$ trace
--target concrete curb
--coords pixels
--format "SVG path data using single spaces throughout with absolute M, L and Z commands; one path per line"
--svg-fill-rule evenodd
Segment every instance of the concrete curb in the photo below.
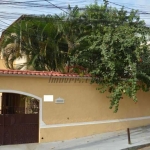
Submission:
M 121 149 L 122 150 L 142 150 L 142 149 L 147 147 L 150 146 L 150 142 L 149 144 L 140 145 L 138 146 L 134 146 L 129 148 Z

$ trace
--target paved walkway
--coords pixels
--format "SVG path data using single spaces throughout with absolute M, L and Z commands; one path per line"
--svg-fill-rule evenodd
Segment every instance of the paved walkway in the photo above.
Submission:
M 150 150 L 150 146 L 148 146 L 143 148 L 137 149 L 140 150 Z
M 0 146 L 0 150 L 119 150 L 127 148 L 150 143 L 150 126 L 145 126 L 147 127 L 143 127 L 130 130 L 131 134 L 131 140 L 132 144 L 129 145 L 127 139 L 127 135 L 126 131 L 121 131 L 108 133 L 95 135 L 82 138 L 75 139 L 71 140 L 55 142 L 48 143 L 34 144 L 26 144 L 14 145 L 8 146 L 10 145 L 4 146 Z M 146 149 L 146 150 L 150 150 L 150 149 Z

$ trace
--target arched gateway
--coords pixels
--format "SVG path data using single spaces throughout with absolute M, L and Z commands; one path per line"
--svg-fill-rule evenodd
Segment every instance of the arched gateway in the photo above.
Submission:
M 84 82 L 79 80 L 80 76 L 78 75 L 67 75 L 56 72 L 32 71 L 7 70 L 0 70 L 0 93 L 2 96 L 0 100 L 0 145 L 16 144 L 27 143 L 34 143 L 43 142 L 49 140 L 49 136 L 54 134 L 45 134 L 48 127 L 50 129 L 48 121 L 52 122 L 49 124 L 54 124 L 55 121 L 53 113 L 56 113 L 49 107 L 49 104 L 54 104 L 53 99 L 48 102 L 44 101 L 44 97 L 51 97 L 56 96 L 57 90 L 52 87 L 51 88 L 48 86 L 57 84 L 59 89 L 59 84 L 63 84 L 75 82 Z M 38 109 L 35 111 L 31 111 L 32 107 L 29 107 L 27 103 L 31 104 L 32 100 L 38 101 Z M 61 100 L 59 96 L 55 97 L 58 101 Z M 52 113 L 47 112 L 47 110 L 52 110 Z M 61 121 L 61 119 L 56 117 L 56 120 Z M 44 118 L 47 123 L 43 122 L 43 118 Z M 88 76 L 85 76 L 85 79 L 88 79 Z M 44 109 L 42 108 L 44 104 Z M 61 103 L 57 104 L 58 106 Z
M 37 143 L 39 140 L 39 100 L 34 97 L 30 97 L 29 95 L 31 94 L 26 95 L 22 95 L 18 90 L 18 94 L 16 91 L 6 90 L 0 90 L 1 91 L 0 96 L 1 94 L 0 103 L 0 145 L 20 144 L 25 143 Z M 12 92 L 14 93 L 9 93 Z

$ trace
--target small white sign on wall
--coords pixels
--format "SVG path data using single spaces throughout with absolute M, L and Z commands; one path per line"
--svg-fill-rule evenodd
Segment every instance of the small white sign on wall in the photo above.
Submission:
M 44 102 L 53 102 L 53 95 L 44 95 Z

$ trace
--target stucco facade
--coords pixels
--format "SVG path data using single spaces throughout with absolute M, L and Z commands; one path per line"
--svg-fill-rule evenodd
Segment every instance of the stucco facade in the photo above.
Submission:
M 22 55 L 22 57 L 17 59 L 13 62 L 13 66 L 15 70 L 16 69 L 21 68 L 18 70 L 26 70 L 27 68 L 27 66 L 25 64 L 27 60 L 25 59 L 27 59 L 25 55 Z M 5 60 L 4 62 L 2 51 L 0 54 L 0 69 L 7 69 L 6 65 L 5 64 Z
M 5 65 L 4 60 L 0 58 L 0 69 L 6 69 Z
M 40 115 L 39 138 L 39 142 L 45 142 L 63 140 L 86 136 L 100 133 L 105 132 L 120 130 L 124 130 L 127 128 L 137 127 L 150 124 L 150 108 L 149 110 L 150 102 L 150 92 L 146 93 L 138 92 L 138 103 L 134 103 L 130 98 L 124 97 L 120 102 L 119 110 L 117 113 L 113 113 L 113 110 L 109 109 L 110 101 L 106 97 L 108 93 L 103 94 L 99 93 L 96 89 L 97 86 L 93 84 L 91 86 L 89 78 L 63 77 L 53 77 L 51 78 L 42 76 L 14 75 L 4 74 L 0 76 L 0 92 L 7 92 L 24 94 L 30 96 L 37 98 L 40 102 Z M 53 95 L 54 97 L 53 101 L 49 102 L 45 102 L 43 99 L 43 95 Z M 64 103 L 55 103 L 55 99 L 59 98 L 59 97 L 64 99 Z

